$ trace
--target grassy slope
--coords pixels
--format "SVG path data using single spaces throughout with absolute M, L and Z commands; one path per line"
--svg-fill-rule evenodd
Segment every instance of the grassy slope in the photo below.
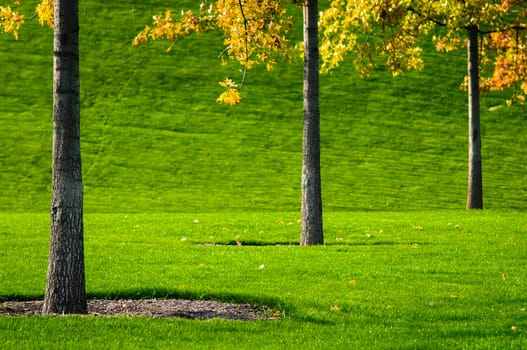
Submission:
M 221 37 L 215 33 L 179 41 L 167 55 L 163 51 L 171 43 L 155 43 L 138 49 L 130 47 L 130 39 L 148 22 L 151 14 L 163 9 L 162 1 L 111 3 L 88 1 L 81 5 L 82 148 L 87 212 L 195 212 L 253 210 L 299 210 L 302 109 L 302 69 L 300 64 L 283 66 L 270 73 L 257 70 L 250 73 L 243 104 L 233 109 L 213 102 L 221 90 L 216 82 L 228 75 L 237 78 L 236 66 L 222 67 L 216 55 L 222 50 Z M 429 54 L 425 71 L 394 79 L 382 72 L 366 80 L 357 79 L 352 68 L 345 65 L 331 76 L 322 78 L 322 160 L 324 203 L 327 210 L 464 208 L 466 188 L 466 95 L 457 88 L 465 71 L 464 52 L 446 55 Z M 2 86 L 0 93 L 0 183 L 0 210 L 46 212 L 49 202 L 51 127 L 51 31 L 41 29 L 34 20 L 24 28 L 19 42 L 3 36 L 0 53 Z M 499 108 L 491 112 L 487 107 L 504 102 L 502 97 L 483 97 L 482 115 L 485 199 L 487 208 L 527 208 L 524 174 L 527 170 L 525 120 L 525 108 Z M 186 1 L 178 6 L 191 6 L 194 2 Z

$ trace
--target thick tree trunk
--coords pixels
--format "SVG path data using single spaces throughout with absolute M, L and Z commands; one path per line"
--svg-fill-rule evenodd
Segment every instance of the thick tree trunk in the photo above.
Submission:
M 80 138 L 80 93 L 78 41 L 78 0 L 55 0 L 54 59 L 54 97 L 53 120 L 52 189 L 51 216 L 51 236 L 47 278 L 43 314 L 52 314 L 87 313 L 87 306 L 85 288 L 83 242 L 83 191 L 81 171 Z
M 303 7 L 304 13 L 304 113 L 303 138 L 302 179 L 302 222 L 301 245 L 323 244 L 322 206 L 321 191 L 320 150 L 320 122 L 319 99 L 319 58 L 318 35 L 318 0 L 307 0 Z
M 468 36 L 468 73 L 469 79 L 468 94 L 469 116 L 469 153 L 468 176 L 467 209 L 483 209 L 482 171 L 481 144 L 480 119 L 480 101 L 479 78 L 479 65 L 478 38 L 479 30 L 476 25 L 471 25 L 467 28 Z

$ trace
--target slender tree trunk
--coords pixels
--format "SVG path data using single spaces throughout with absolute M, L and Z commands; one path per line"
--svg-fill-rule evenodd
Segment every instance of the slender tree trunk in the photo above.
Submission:
M 471 25 L 467 28 L 468 36 L 468 73 L 469 79 L 468 94 L 469 116 L 469 155 L 468 176 L 467 209 L 483 209 L 482 171 L 481 144 L 480 119 L 480 101 L 479 78 L 479 65 L 478 38 L 479 30 L 476 25 Z
M 303 6 L 304 28 L 304 112 L 303 137 L 302 180 L 302 222 L 301 245 L 323 244 L 322 206 L 321 191 L 320 152 L 320 122 L 319 99 L 319 58 L 318 35 L 318 0 L 307 0 Z
M 52 314 L 87 313 L 87 306 L 85 288 L 83 242 L 83 191 L 81 171 L 80 138 L 80 94 L 78 39 L 79 28 L 78 21 L 78 0 L 55 0 L 54 9 L 55 13 L 54 44 L 54 93 L 53 126 L 52 185 L 51 218 L 51 236 L 45 297 L 43 309 L 43 314 Z

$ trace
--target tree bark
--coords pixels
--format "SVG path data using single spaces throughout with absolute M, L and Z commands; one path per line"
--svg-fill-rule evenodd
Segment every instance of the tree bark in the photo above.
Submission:
M 482 169 L 481 146 L 480 117 L 480 101 L 479 78 L 479 65 L 478 38 L 479 30 L 476 25 L 470 25 L 467 29 L 468 35 L 468 74 L 469 78 L 468 95 L 469 117 L 469 145 L 468 174 L 467 209 L 483 209 Z
M 83 239 L 83 190 L 81 170 L 80 137 L 80 88 L 78 42 L 79 25 L 78 20 L 78 0 L 55 0 L 54 9 L 54 84 L 52 178 L 51 223 L 51 232 L 49 258 L 43 314 L 52 314 L 87 313 L 87 305 L 85 291 Z
M 319 98 L 319 58 L 318 35 L 318 0 L 306 0 L 303 7 L 304 29 L 304 110 L 303 137 L 302 180 L 302 222 L 301 245 L 323 244 L 322 205 L 321 188 L 320 153 L 320 121 Z

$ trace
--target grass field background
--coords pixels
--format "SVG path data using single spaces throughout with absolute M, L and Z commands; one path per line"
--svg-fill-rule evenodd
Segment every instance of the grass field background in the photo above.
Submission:
M 164 10 L 163 1 L 147 1 L 112 4 L 87 0 L 81 7 L 81 77 L 83 170 L 86 212 L 179 212 L 299 210 L 302 124 L 302 63 L 278 66 L 272 73 L 261 70 L 250 71 L 244 92 L 245 102 L 236 109 L 214 103 L 222 88 L 216 83 L 226 76 L 239 77 L 237 64 L 222 66 L 218 55 L 222 50 L 221 33 L 185 38 L 173 45 L 169 55 L 164 50 L 173 43 L 161 41 L 138 48 L 130 47 L 131 38 L 149 22 L 152 14 Z M 464 208 L 467 177 L 467 96 L 459 87 L 466 69 L 464 51 L 442 55 L 427 49 L 426 70 L 393 79 L 381 69 L 372 77 L 361 81 L 349 64 L 321 80 L 321 118 L 323 197 L 326 210 L 411 210 Z M 19 42 L 7 36 L 0 37 L 3 87 L 0 91 L 1 211 L 37 212 L 48 211 L 50 192 L 52 77 L 52 32 L 31 21 L 23 28 Z M 524 107 L 505 108 L 506 95 L 483 95 L 482 102 L 483 175 L 485 207 L 492 209 L 526 209 L 527 138 Z M 175 2 L 173 7 L 191 7 L 193 2 Z
M 527 323 L 527 210 L 525 106 L 505 107 L 506 93 L 482 96 L 484 211 L 465 212 L 467 166 L 467 96 L 459 87 L 466 70 L 464 51 L 441 55 L 426 49 L 426 70 L 394 78 L 379 68 L 374 76 L 360 80 L 349 63 L 321 81 L 322 176 L 326 246 L 305 248 L 297 246 L 299 238 L 302 111 L 302 62 L 277 66 L 272 73 L 257 69 L 249 73 L 242 105 L 232 108 L 214 103 L 221 90 L 218 81 L 240 75 L 235 64 L 222 65 L 218 55 L 223 49 L 220 32 L 187 38 L 175 44 L 160 42 L 133 49 L 130 40 L 168 4 L 162 1 L 107 2 L 88 0 L 81 2 L 81 97 L 87 292 L 90 297 L 133 298 L 185 297 L 250 302 L 281 310 L 281 322 L 196 321 L 137 318 L 60 317 L 0 318 L 0 348 L 233 348 L 351 348 L 526 348 Z M 0 299 L 42 298 L 44 290 L 48 248 L 51 171 L 52 85 L 52 32 L 29 20 L 17 41 L 7 36 L 0 36 L 0 277 Z M 195 8 L 195 1 L 175 1 L 169 6 Z
M 282 313 L 281 321 L 198 321 L 139 318 L 69 317 L 0 317 L 0 343 L 6 348 L 161 348 L 179 347 L 186 348 L 355 348 L 522 349 L 526 346 L 527 308 L 525 260 L 527 217 L 523 212 L 472 212 L 447 210 L 419 212 L 332 212 L 326 216 L 326 246 L 305 248 L 296 244 L 300 227 L 297 217 L 293 213 L 226 214 L 86 214 L 86 276 L 89 297 L 124 298 L 178 297 L 255 303 L 270 306 Z M 46 214 L 0 214 L 1 253 L 0 266 L 0 299 L 29 299 L 43 297 L 48 235 Z

